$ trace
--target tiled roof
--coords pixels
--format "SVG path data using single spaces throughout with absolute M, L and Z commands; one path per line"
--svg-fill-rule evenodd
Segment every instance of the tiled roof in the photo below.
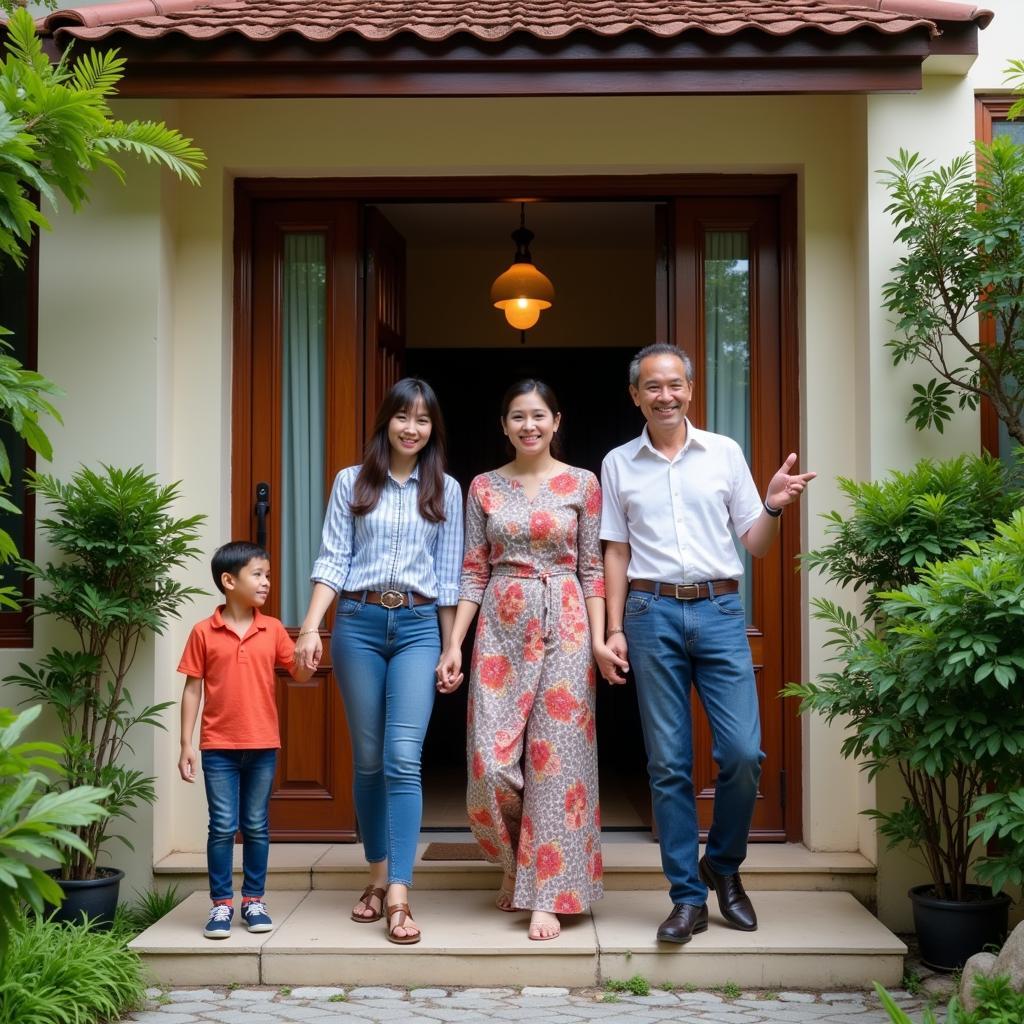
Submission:
M 608 37 L 636 30 L 666 39 L 691 31 L 724 37 L 749 29 L 780 37 L 811 28 L 837 37 L 865 28 L 892 35 L 924 27 L 934 34 L 940 21 L 971 21 L 984 28 L 993 15 L 973 4 L 938 0 L 678 0 L 125 0 L 55 12 L 43 19 L 47 31 L 86 40 L 98 40 L 122 33 L 145 39 L 177 34 L 196 40 L 238 35 L 253 41 L 269 41 L 291 32 L 313 41 L 328 41 L 351 32 L 371 41 L 386 40 L 405 32 L 433 42 L 464 33 L 485 41 L 500 41 L 519 31 L 542 39 L 560 39 L 577 30 Z

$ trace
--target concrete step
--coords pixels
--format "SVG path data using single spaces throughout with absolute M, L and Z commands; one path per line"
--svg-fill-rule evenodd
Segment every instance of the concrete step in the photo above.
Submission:
M 237 924 L 228 940 L 207 940 L 201 935 L 208 908 L 207 896 L 197 892 L 132 942 L 157 982 L 164 985 L 327 985 L 467 986 L 552 985 L 584 987 L 641 974 L 652 983 L 692 984 L 704 988 L 731 982 L 748 989 L 865 988 L 875 981 L 891 986 L 901 981 L 906 947 L 847 892 L 758 892 L 754 898 L 760 921 L 759 931 L 745 934 L 725 926 L 712 899 L 710 929 L 683 947 L 656 943 L 654 930 L 670 908 L 666 894 L 647 891 L 611 891 L 586 914 L 565 918 L 559 939 L 541 943 L 527 939 L 528 913 L 500 914 L 489 890 L 415 890 L 412 903 L 424 937 L 416 946 L 397 946 L 386 941 L 383 923 L 357 924 L 348 917 L 358 892 L 317 889 L 275 891 L 266 898 L 277 927 L 270 933 L 252 936 Z
M 875 868 L 863 855 L 853 852 L 814 852 L 799 844 L 751 844 L 743 869 L 744 884 L 748 890 L 829 891 L 849 892 L 870 909 L 874 909 Z M 361 844 L 277 844 L 271 844 L 268 887 L 277 890 L 337 889 L 344 890 L 363 889 L 366 870 Z M 659 846 L 646 835 L 627 838 L 613 833 L 603 836 L 604 883 L 607 891 L 665 891 L 666 883 L 661 869 Z M 425 842 L 417 849 L 416 890 L 496 889 L 501 877 L 497 867 L 482 861 L 422 861 Z M 176 884 L 182 893 L 207 890 L 206 861 L 204 852 L 175 852 L 161 859 L 153 868 L 161 886 Z M 236 887 L 240 884 L 241 846 L 235 847 Z

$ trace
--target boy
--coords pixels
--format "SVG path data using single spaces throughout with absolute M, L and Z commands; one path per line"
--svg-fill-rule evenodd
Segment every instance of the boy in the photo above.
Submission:
M 243 839 L 243 875 L 241 916 L 250 932 L 268 932 L 274 927 L 263 899 L 269 849 L 268 809 L 280 743 L 275 693 L 275 666 L 287 667 L 293 678 L 303 683 L 314 671 L 294 665 L 294 643 L 279 620 L 260 613 L 270 591 L 269 560 L 265 549 L 241 540 L 222 545 L 213 555 L 211 566 L 215 583 L 226 602 L 193 628 L 177 671 L 187 676 L 182 699 L 179 771 L 184 782 L 195 782 L 197 755 L 191 741 L 201 699 L 204 695 L 200 743 L 209 814 L 207 854 L 212 904 L 204 935 L 212 939 L 229 937 L 233 914 L 232 861 L 235 833 L 241 828 Z

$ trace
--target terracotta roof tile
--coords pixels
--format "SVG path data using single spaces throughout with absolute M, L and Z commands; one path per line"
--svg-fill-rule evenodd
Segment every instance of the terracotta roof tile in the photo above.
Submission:
M 464 33 L 488 41 L 500 41 L 519 31 L 544 39 L 560 39 L 577 30 L 609 37 L 636 30 L 665 38 L 691 31 L 726 37 L 748 29 L 782 37 L 807 28 L 839 36 L 867 27 L 891 35 L 923 27 L 937 33 L 936 21 L 974 21 L 984 28 L 993 15 L 976 5 L 942 0 L 617 0 L 124 0 L 55 12 L 43 19 L 47 31 L 95 41 L 121 33 L 144 39 L 176 34 L 199 40 L 237 34 L 254 41 L 266 41 L 291 32 L 313 41 L 327 41 L 351 32 L 369 40 L 385 40 L 406 32 L 434 42 Z

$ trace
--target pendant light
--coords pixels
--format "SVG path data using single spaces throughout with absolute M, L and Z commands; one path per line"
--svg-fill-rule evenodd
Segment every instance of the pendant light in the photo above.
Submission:
M 554 289 L 550 280 L 534 266 L 529 246 L 535 235 L 525 227 L 525 203 L 521 203 L 520 227 L 510 235 L 516 246 L 512 265 L 494 281 L 491 287 L 490 297 L 494 306 L 503 310 L 507 321 L 511 326 L 522 331 L 532 328 L 537 322 L 541 311 L 551 307 L 554 297 Z

